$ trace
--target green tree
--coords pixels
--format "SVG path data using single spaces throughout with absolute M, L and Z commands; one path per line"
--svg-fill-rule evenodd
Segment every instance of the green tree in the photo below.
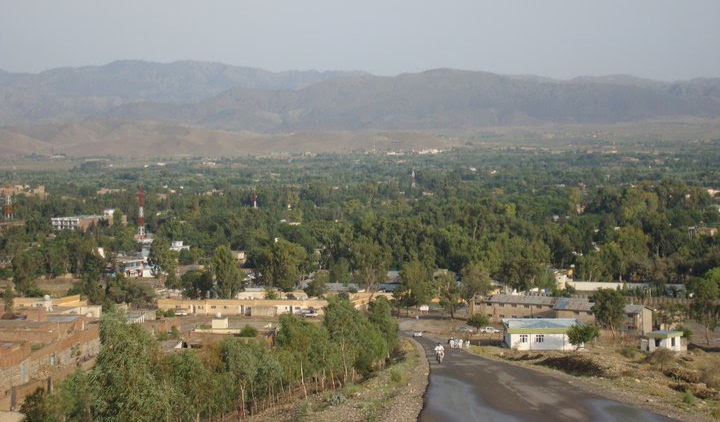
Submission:
M 624 309 L 626 304 L 625 299 L 621 292 L 613 289 L 600 289 L 593 294 L 593 300 L 594 304 L 591 309 L 599 325 L 605 328 L 609 328 L 615 338 L 617 330 L 621 327 L 625 317 L 625 311 Z
M 309 282 L 307 286 L 304 290 L 308 297 L 320 297 L 324 295 L 328 290 L 326 284 L 328 277 L 327 273 L 316 273 L 315 277 Z
M 181 276 L 181 285 L 184 291 L 184 295 L 192 299 L 205 298 L 207 297 L 207 293 L 212 289 L 213 285 L 212 273 L 210 271 L 194 270 L 190 270 Z
M 394 349 L 398 341 L 398 324 L 396 319 L 391 316 L 392 307 L 390 303 L 385 297 L 382 296 L 377 298 L 368 305 L 368 317 L 369 321 L 377 326 L 382 333 L 389 351 Z
M 385 280 L 389 266 L 391 258 L 389 251 L 381 246 L 376 242 L 369 238 L 364 237 L 357 240 L 352 246 L 353 258 L 353 279 L 362 286 L 366 287 L 368 291 L 373 293 L 377 290 L 377 285 Z
M 404 265 L 400 273 L 401 284 L 393 290 L 393 298 L 398 309 L 421 305 L 430 303 L 433 294 L 431 281 L 432 277 L 431 271 L 422 263 L 418 260 L 412 260 Z
M 476 329 L 476 334 L 480 328 L 484 327 L 489 325 L 489 318 L 484 314 L 475 313 L 467 321 L 468 325 Z
M 258 333 L 257 329 L 247 324 L 242 328 L 242 329 L 239 334 L 239 337 L 248 337 L 253 338 L 257 337 Z
M 157 372 L 161 368 L 155 360 L 161 355 L 157 349 L 157 345 L 147 331 L 138 324 L 128 324 L 122 316 L 107 313 L 100 322 L 100 339 L 102 347 L 90 375 L 90 382 L 93 393 L 92 408 L 93 418 L 97 420 L 119 421 L 138 420 L 173 420 L 173 404 L 176 399 L 176 393 L 165 383 L 161 382 Z
M 489 274 L 478 264 L 474 263 L 470 263 L 463 267 L 460 273 L 460 277 L 462 282 L 462 297 L 466 302 L 470 302 L 477 294 L 484 298 L 492 289 Z
M 569 328 L 567 332 L 568 338 L 570 343 L 576 347 L 576 350 L 580 348 L 583 344 L 587 343 L 595 338 L 599 336 L 599 330 L 597 326 L 589 324 L 587 325 L 576 324 Z
M 239 268 L 236 261 L 232 255 L 230 248 L 226 244 L 216 248 L 211 264 L 211 270 L 215 278 L 218 296 L 227 299 L 234 298 L 238 292 L 244 290 L 244 282 L 241 276 Z
M 301 276 L 301 267 L 307 258 L 307 254 L 301 246 L 282 239 L 279 239 L 263 251 L 258 260 L 258 270 L 260 274 L 262 282 L 267 286 L 275 287 L 285 292 L 292 291 L 300 280 Z
M 17 291 L 26 294 L 33 289 L 36 288 L 35 281 L 39 268 L 39 263 L 40 261 L 33 250 L 28 250 L 16 254 L 12 261 L 12 266 L 14 277 L 14 283 Z
M 351 278 L 350 269 L 350 265 L 347 259 L 343 257 L 341 257 L 330 264 L 329 281 L 336 283 L 341 283 L 345 285 L 350 282 Z
M 179 287 L 179 284 L 177 276 L 177 271 L 178 253 L 174 251 L 170 250 L 170 244 L 166 238 L 158 236 L 152 242 L 148 258 L 150 262 L 157 266 L 156 277 L 160 277 L 163 274 L 165 274 L 165 286 L 171 289 L 175 289 Z
M 6 313 L 13 313 L 14 305 L 14 292 L 12 287 L 8 281 L 3 296 L 4 307 Z
M 55 418 L 49 404 L 48 395 L 43 388 L 38 387 L 35 391 L 26 397 L 20 409 L 20 413 L 24 414 L 24 421 L 31 422 L 43 422 L 60 419 Z
M 718 281 L 720 274 L 720 268 L 716 268 L 706 273 L 705 277 L 697 282 L 694 287 L 694 295 L 690 313 L 693 319 L 705 327 L 705 333 L 706 343 L 710 345 L 710 338 L 709 333 L 714 331 L 720 323 L 720 306 L 717 302 L 720 297 L 720 286 Z
M 462 301 L 462 291 L 455 278 L 455 274 L 449 271 L 440 274 L 435 280 L 435 283 L 438 288 L 439 294 L 439 302 L 441 306 L 446 312 L 450 313 L 451 319 L 454 319 L 454 316 Z

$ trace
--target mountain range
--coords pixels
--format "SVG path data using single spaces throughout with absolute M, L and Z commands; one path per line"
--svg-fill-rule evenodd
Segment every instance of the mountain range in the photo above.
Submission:
M 121 156 L 126 149 L 121 146 L 144 140 L 145 148 L 175 155 L 200 154 L 210 151 L 232 154 L 248 150 L 243 143 L 256 143 L 253 153 L 262 152 L 264 143 L 285 151 L 304 150 L 301 139 L 323 138 L 332 144 L 334 137 L 317 135 L 324 133 L 367 133 L 360 138 L 372 140 L 375 132 L 474 131 L 485 127 L 582 124 L 610 124 L 661 119 L 720 117 L 720 77 L 671 82 L 656 81 L 623 75 L 557 80 L 532 76 L 514 76 L 446 69 L 386 77 L 355 71 L 343 72 L 293 71 L 276 73 L 258 69 L 213 63 L 186 61 L 164 64 L 139 61 L 118 61 L 102 66 L 54 69 L 36 74 L 0 72 L 0 155 L 57 152 L 83 155 L 91 152 L 116 151 Z M 355 149 L 343 140 L 341 149 Z

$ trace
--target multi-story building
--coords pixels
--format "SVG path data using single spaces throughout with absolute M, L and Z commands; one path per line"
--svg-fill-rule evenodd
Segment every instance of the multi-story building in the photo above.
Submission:
M 106 221 L 109 225 L 113 225 L 113 219 L 114 209 L 108 208 L 110 209 L 105 209 L 103 215 L 86 215 L 63 217 L 55 217 L 51 218 L 51 224 L 53 229 L 58 230 L 77 230 L 86 231 L 90 226 L 95 225 L 102 221 Z M 126 224 L 125 216 L 123 216 L 123 225 Z

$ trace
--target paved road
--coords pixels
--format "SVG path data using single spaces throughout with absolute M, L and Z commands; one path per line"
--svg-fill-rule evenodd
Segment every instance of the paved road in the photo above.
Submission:
M 425 349 L 431 368 L 429 387 L 425 394 L 425 405 L 417 420 L 426 422 L 433 421 L 534 421 L 574 421 L 616 421 L 649 422 L 670 421 L 674 419 L 650 413 L 634 407 L 580 390 L 568 382 L 524 368 L 490 360 L 472 355 L 461 349 L 451 349 L 444 343 L 446 354 L 443 364 L 437 364 L 432 349 L 436 343 L 429 338 L 418 338 Z

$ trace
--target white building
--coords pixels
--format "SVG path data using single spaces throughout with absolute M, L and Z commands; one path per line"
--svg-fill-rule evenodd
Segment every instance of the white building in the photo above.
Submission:
M 180 240 L 181 241 L 172 241 L 170 246 L 169 249 L 173 251 L 179 252 L 182 250 L 188 250 L 190 249 L 190 245 L 184 245 L 184 241 Z
M 504 328 L 504 343 L 510 348 L 518 350 L 574 350 L 575 346 L 570 343 L 567 334 L 568 329 L 575 325 L 583 325 L 578 320 L 571 318 L 511 318 L 502 320 Z
M 681 331 L 658 330 L 650 332 L 647 335 L 648 339 L 641 339 L 641 350 L 645 351 L 652 352 L 658 349 L 663 348 L 676 352 L 682 352 L 687 351 L 687 346 L 683 343 L 682 338 L 683 332 Z

